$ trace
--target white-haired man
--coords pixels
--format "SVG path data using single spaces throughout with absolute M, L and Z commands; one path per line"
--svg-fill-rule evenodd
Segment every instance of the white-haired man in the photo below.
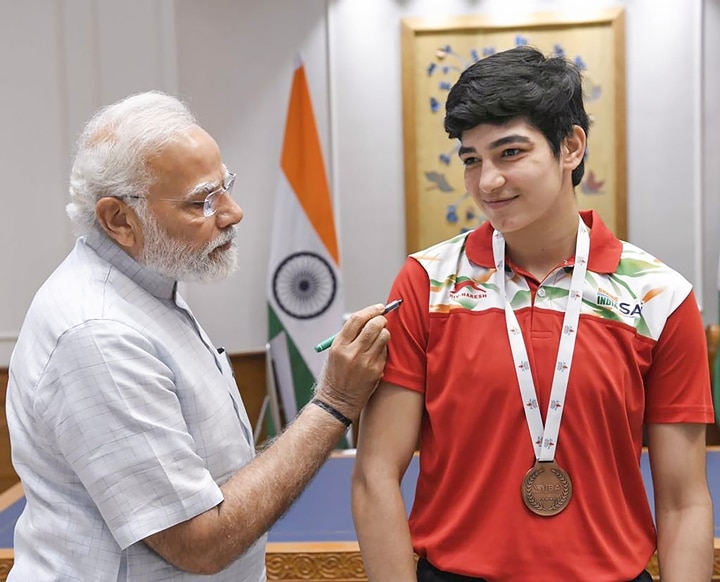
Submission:
M 234 231 L 244 214 L 230 196 L 235 176 L 224 166 L 218 145 L 180 101 L 160 92 L 136 94 L 99 111 L 88 123 L 80 139 L 71 176 L 68 213 L 81 235 L 71 253 L 39 290 L 27 314 L 10 363 L 7 410 L 15 466 L 28 500 L 15 531 L 15 563 L 8 579 L 15 581 L 74 580 L 224 580 L 256 582 L 264 579 L 265 532 L 305 487 L 346 429 L 344 420 L 355 419 L 383 373 L 388 337 L 381 304 L 363 309 L 350 318 L 334 343 L 316 393 L 318 405 L 306 406 L 282 436 L 255 458 L 252 431 L 225 354 L 219 353 L 177 291 L 177 280 L 220 280 L 235 267 Z

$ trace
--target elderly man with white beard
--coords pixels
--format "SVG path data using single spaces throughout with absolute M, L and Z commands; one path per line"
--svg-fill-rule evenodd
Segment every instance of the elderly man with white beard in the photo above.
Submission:
M 380 304 L 353 313 L 334 341 L 313 402 L 304 408 L 285 432 L 256 457 L 250 424 L 225 354 L 217 350 L 177 291 L 178 280 L 214 281 L 226 277 L 236 267 L 235 228 L 244 215 L 231 196 L 235 175 L 224 165 L 218 145 L 178 99 L 152 91 L 128 97 L 99 111 L 87 124 L 79 140 L 71 175 L 68 213 L 80 235 L 71 253 L 41 287 L 30 306 L 11 360 L 7 407 L 14 465 L 28 500 L 15 529 L 15 562 L 9 581 L 82 580 L 87 581 L 224 580 L 256 582 L 264 580 L 265 533 L 304 489 L 375 388 L 384 368 L 389 337 Z

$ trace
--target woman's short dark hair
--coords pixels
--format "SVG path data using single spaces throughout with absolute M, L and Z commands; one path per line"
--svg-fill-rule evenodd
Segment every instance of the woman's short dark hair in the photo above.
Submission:
M 559 156 L 562 141 L 572 133 L 575 124 L 588 133 L 589 120 L 583 104 L 582 81 L 579 69 L 570 61 L 563 57 L 546 57 L 538 50 L 529 46 L 520 46 L 509 50 L 493 54 L 470 65 L 461 75 L 450 91 L 446 103 L 445 129 L 450 138 L 460 138 L 463 131 L 485 123 L 501 125 L 521 117 L 544 134 L 555 156 Z M 584 173 L 584 159 L 572 173 L 573 186 L 578 186 Z

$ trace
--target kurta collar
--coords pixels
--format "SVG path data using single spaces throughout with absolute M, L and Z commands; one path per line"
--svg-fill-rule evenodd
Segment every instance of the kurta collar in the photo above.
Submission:
M 158 298 L 174 300 L 176 292 L 177 281 L 150 269 L 139 263 L 105 234 L 97 231 L 92 231 L 81 239 L 101 257 L 144 289 Z

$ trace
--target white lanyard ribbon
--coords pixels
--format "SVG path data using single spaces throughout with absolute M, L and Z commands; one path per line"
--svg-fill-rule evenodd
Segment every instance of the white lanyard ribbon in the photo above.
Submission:
M 504 302 L 505 316 L 509 340 L 526 418 L 536 457 L 540 461 L 553 461 L 557 444 L 577 332 L 590 245 L 589 232 L 580 217 L 576 244 L 575 261 L 558 350 L 545 426 L 544 427 L 539 408 L 528 356 L 521 329 L 505 291 L 505 241 L 499 230 L 493 233 L 493 253 L 497 274 L 498 291 Z

